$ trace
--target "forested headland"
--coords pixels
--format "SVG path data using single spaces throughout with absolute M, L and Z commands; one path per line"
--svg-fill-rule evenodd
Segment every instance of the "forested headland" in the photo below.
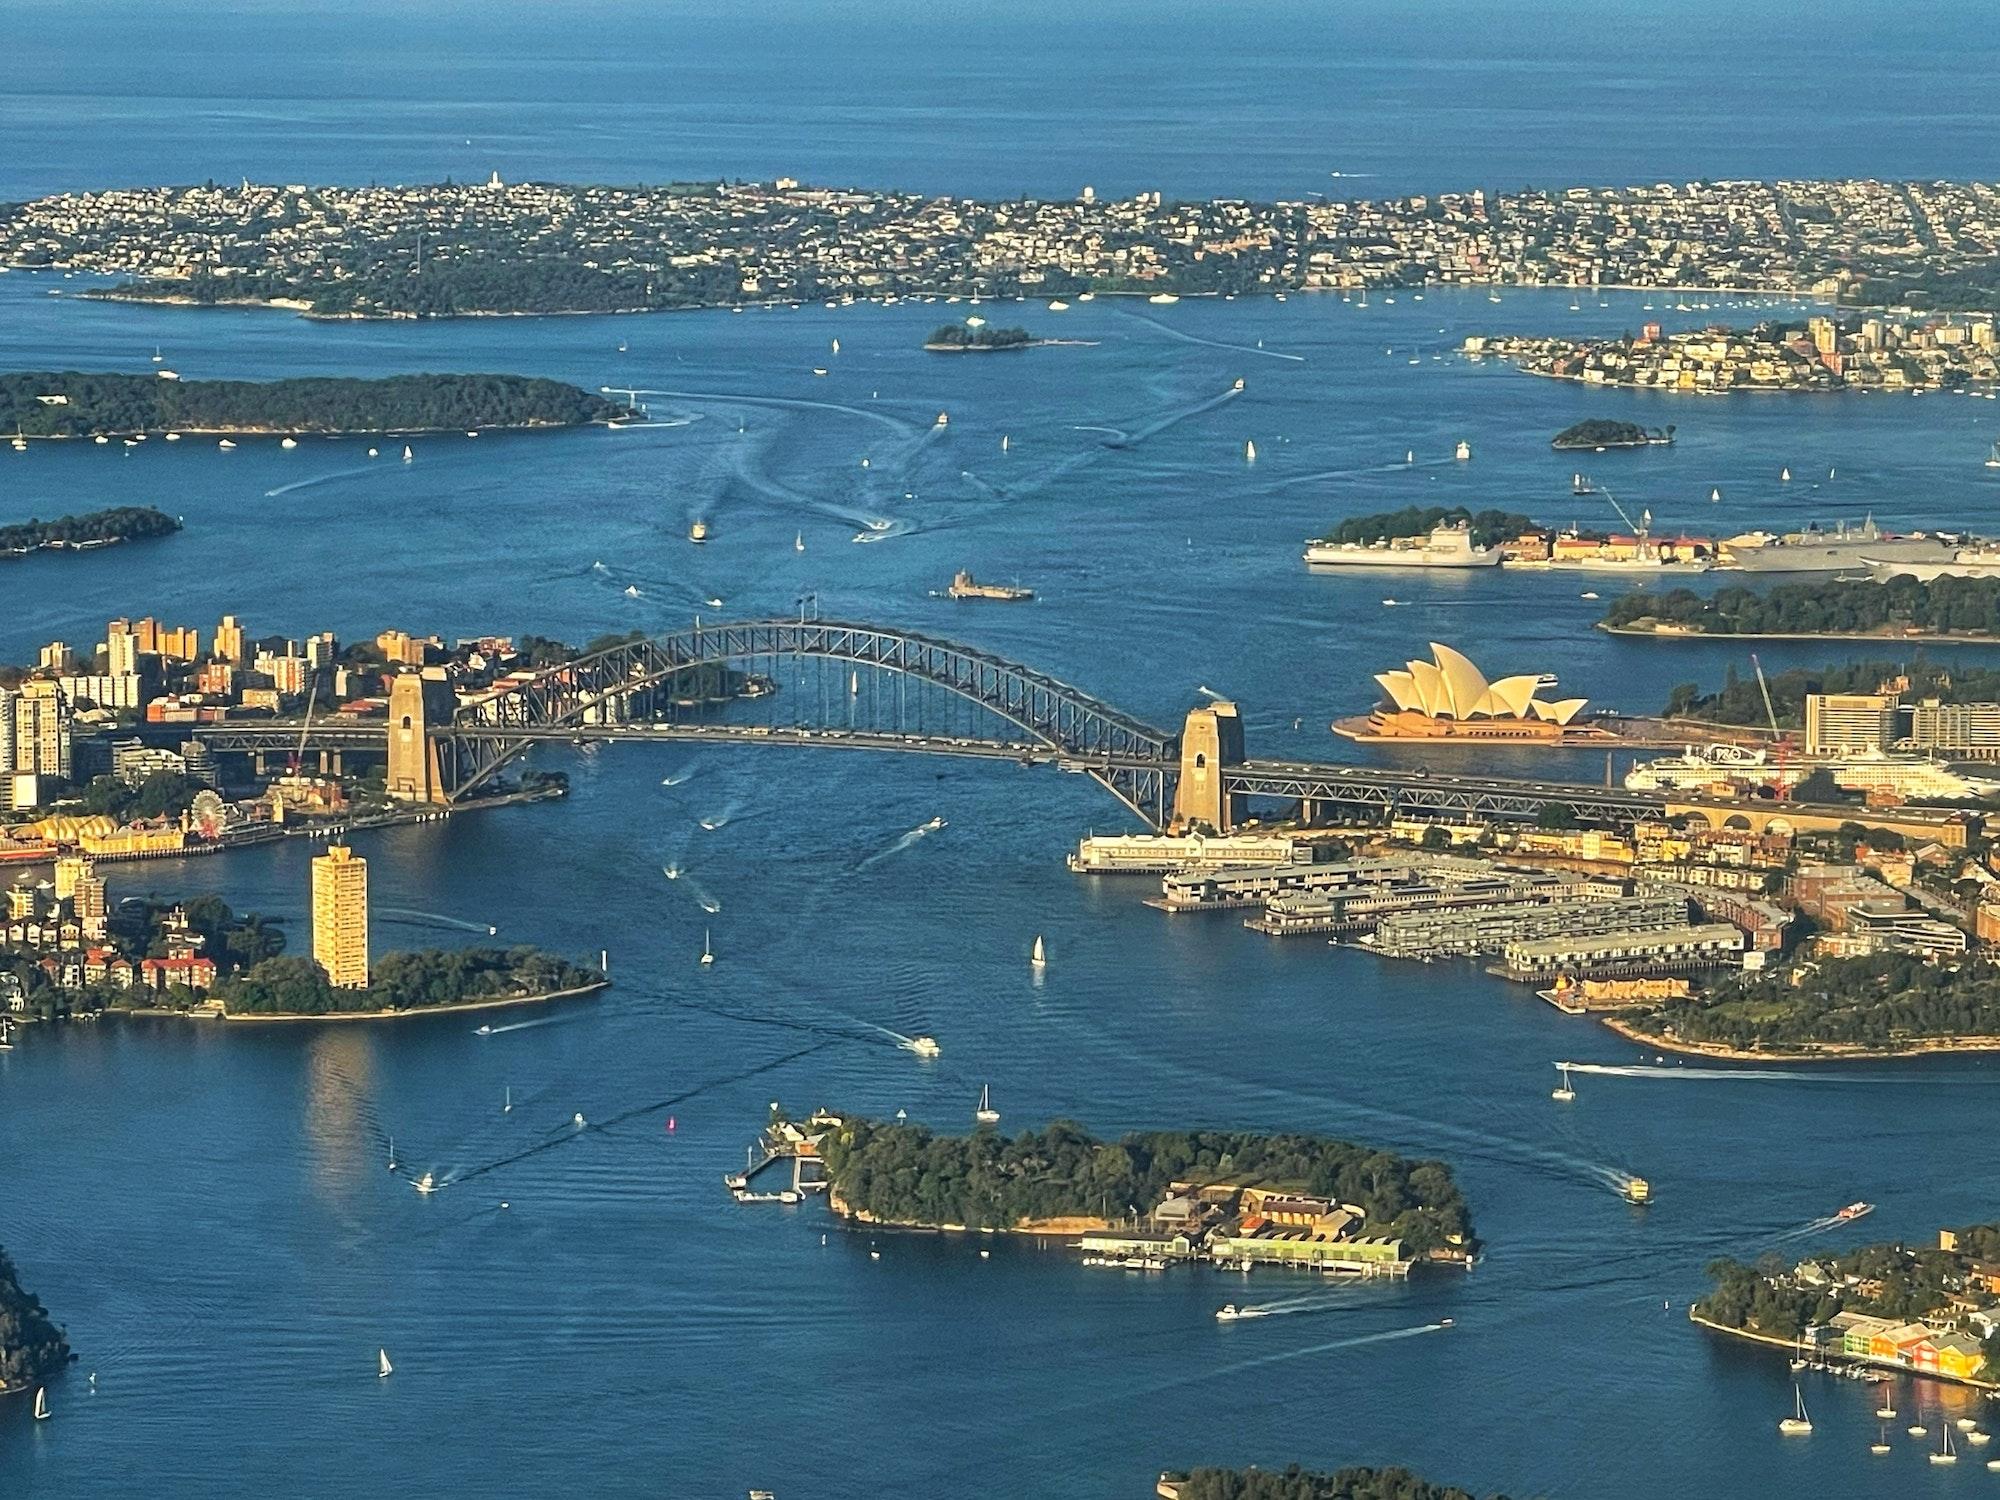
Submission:
M 180 432 L 210 434 L 370 434 L 562 427 L 614 420 L 628 413 L 614 402 L 560 381 L 506 374 L 409 374 L 374 378 L 304 377 L 265 382 L 162 379 L 152 375 L 71 372 L 0 372 L 0 434 L 20 433 L 27 438 L 76 438 Z
M 1942 577 L 1926 582 L 1903 576 L 1886 582 L 1825 580 L 1780 585 L 1763 591 L 1731 586 L 1706 596 L 1684 588 L 1661 593 L 1638 589 L 1613 599 L 1601 623 L 1607 630 L 1636 634 L 1897 636 L 1924 636 L 1973 640 L 2000 639 L 2000 578 Z
M 0 1247 L 0 1393 L 18 1391 L 48 1379 L 72 1358 L 64 1330 L 52 1322 L 40 1300 L 21 1286 L 16 1266 Z
M 1478 1500 L 1473 1493 L 1457 1487 L 1432 1484 L 1405 1468 L 1348 1467 L 1331 1473 L 1312 1472 L 1293 1465 L 1282 1470 L 1195 1468 L 1183 1476 L 1167 1476 L 1165 1482 L 1179 1500 Z M 1497 1494 L 1491 1500 L 1507 1500 Z
M 374 964 L 367 989 L 334 988 L 310 958 L 281 956 L 266 959 L 216 984 L 209 995 L 233 1015 L 321 1015 L 356 1012 L 401 1012 L 539 996 L 597 987 L 606 982 L 601 974 L 525 945 L 508 948 L 477 948 L 391 953 Z
M 1949 1049 L 1952 1044 L 2000 1046 L 2000 964 L 1967 957 L 1950 967 L 1929 964 L 1912 954 L 1882 953 L 1749 974 L 1696 997 L 1671 1002 L 1651 1012 L 1618 1018 L 1620 1029 L 1667 1047 L 1683 1046 L 1765 1057 L 1867 1056 Z

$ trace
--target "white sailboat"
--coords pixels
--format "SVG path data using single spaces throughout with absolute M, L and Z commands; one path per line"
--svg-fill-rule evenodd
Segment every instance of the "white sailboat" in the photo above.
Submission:
M 1780 482 L 1789 482 L 1792 477 L 1788 466 L 1781 468 Z
M 1035 938 L 1031 954 L 1031 965 L 1038 969 L 1046 967 L 1047 961 L 1046 950 L 1043 937 L 1038 934 Z
M 1710 501 L 1713 503 L 1719 502 L 1721 498 L 1719 486 L 1711 489 Z
M 1558 1063 L 1561 1081 L 1556 1089 L 1552 1091 L 1552 1099 L 1559 1102 L 1573 1102 L 1576 1096 L 1571 1081 L 1569 1063 Z
M 1009 451 L 1010 443 L 1010 435 L 1003 435 L 1001 449 L 1003 453 Z M 2000 451 L 2000 445 L 1996 445 L 1996 451 Z
M 705 967 L 714 965 L 715 957 L 711 946 L 709 929 L 704 928 L 704 947 L 699 963 Z
M 1782 1435 L 1801 1435 L 1810 1434 L 1813 1429 L 1811 1421 L 1805 1409 L 1801 1390 L 1795 1381 L 1795 1411 L 1794 1415 L 1781 1420 L 1778 1427 Z
M 51 1415 L 45 1387 L 38 1387 L 35 1399 L 33 1414 L 36 1420 L 47 1420 Z
M 1468 441 L 1460 439 L 1455 450 L 1455 458 L 1460 461 L 1465 461 L 1471 459 L 1471 449 Z
M 155 350 L 151 358 L 152 362 L 156 364 L 162 363 L 164 358 L 163 353 L 160 346 L 156 345 Z
M 389 1138 L 389 1145 L 387 1165 L 387 1170 L 393 1171 L 397 1169 L 398 1163 L 395 1151 L 393 1134 Z
M 1993 469 L 2000 469 L 2000 440 L 1996 440 L 1993 444 L 1987 457 L 1984 462 L 1984 466 Z
M 803 553 L 805 550 L 802 531 L 795 536 L 794 548 L 795 552 Z
M 1949 1422 L 1941 1424 L 1942 1436 L 1942 1446 L 1939 1452 L 1928 1455 L 1929 1462 L 1933 1464 L 1954 1464 L 1959 1456 L 1953 1449 L 1951 1438 L 1953 1428 Z
M 1880 1456 L 1891 1451 L 1891 1446 L 1887 1438 L 1885 1423 L 1879 1431 L 1877 1442 L 1870 1445 L 1870 1453 Z
M 393 1366 L 384 1348 L 378 1348 L 378 1378 L 387 1378 L 393 1374 Z
M 831 352 L 836 355 L 840 353 L 841 348 L 839 339 L 836 337 L 831 340 Z
M 996 1124 L 1000 1118 L 999 1112 L 990 1106 L 990 1086 L 982 1085 L 981 1093 L 974 1117 L 976 1122 L 982 1124 Z
M 506 1086 L 504 1090 L 503 1101 L 503 1112 L 511 1112 L 511 1086 Z
M 1244 458 L 1249 462 L 1254 462 L 1257 456 L 1254 441 L 1250 441 L 1246 440 Z

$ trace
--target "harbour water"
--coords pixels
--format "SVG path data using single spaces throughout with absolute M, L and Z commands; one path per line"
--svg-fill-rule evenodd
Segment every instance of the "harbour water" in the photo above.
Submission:
M 367 835 L 379 949 L 500 939 L 613 958 L 605 996 L 476 1034 L 466 1019 L 274 1032 L 155 1023 L 36 1030 L 0 1059 L 0 1236 L 82 1356 L 51 1391 L 55 1421 L 0 1404 L 0 1485 L 11 1495 L 375 1490 L 847 1497 L 926 1493 L 1144 1495 L 1159 1468 L 1193 1462 L 1401 1462 L 1482 1491 L 1570 1496 L 1943 1495 L 1988 1481 L 1979 1463 L 1929 1467 L 1910 1438 L 1871 1458 L 1873 1388 L 1809 1376 L 1812 1438 L 1779 1440 L 1791 1395 L 1781 1357 L 1719 1346 L 1684 1321 L 1708 1259 L 1908 1237 L 1992 1215 L 1993 1064 L 1958 1059 L 1750 1077 L 1670 1062 L 1643 1076 L 1580 1076 L 1574 1105 L 1551 1103 L 1555 1058 L 1643 1064 L 1636 1050 L 1464 965 L 1405 966 L 1142 907 L 1149 883 L 1071 877 L 1060 858 L 1081 831 L 1127 826 L 1087 780 L 1013 765 L 787 750 L 619 746 L 537 753 L 573 781 L 569 800 Z M 1547 438 L 1585 415 L 1679 424 L 1675 447 L 1590 457 L 1589 472 L 1666 530 L 1861 516 L 1900 526 L 1987 521 L 2000 484 L 1979 462 L 2000 427 L 2000 404 L 1961 397 L 1701 400 L 1590 392 L 1453 355 L 1466 332 L 1749 316 L 1739 307 L 1659 313 L 1660 297 L 1426 293 L 1360 309 L 1337 298 L 1015 308 L 1028 327 L 1093 343 L 973 361 L 918 350 L 943 305 L 353 326 L 82 302 L 60 275 L 0 275 L 0 368 L 144 368 L 156 343 L 185 377 L 499 369 L 656 390 L 644 430 L 420 441 L 408 466 L 352 442 L 59 446 L 0 456 L 0 520 L 142 501 L 187 517 L 171 540 L 0 566 L 0 660 L 97 638 L 116 613 L 273 631 L 591 634 L 797 610 L 927 629 L 1036 665 L 1154 722 L 1173 723 L 1205 684 L 1244 704 L 1253 754 L 1354 757 L 1325 725 L 1373 698 L 1369 675 L 1446 640 L 1492 673 L 1554 669 L 1568 691 L 1636 711 L 1747 659 L 1740 645 L 1619 641 L 1588 628 L 1620 581 L 1567 575 L 1312 576 L 1298 544 L 1349 513 L 1457 501 L 1607 525 Z M 775 1099 L 968 1125 L 982 1083 L 1010 1128 L 1066 1114 L 1101 1132 L 1189 1123 L 1334 1132 L 1448 1160 L 1491 1251 L 1473 1273 L 1330 1291 L 1309 1314 L 1218 1325 L 1214 1308 L 1304 1291 L 1289 1277 L 1111 1273 L 1032 1246 L 830 1232 L 821 1208 L 736 1207 L 718 1185 Z M 197 145 L 283 179 L 437 174 L 436 157 L 324 140 L 290 103 L 237 135 L 212 118 L 168 160 L 109 151 L 117 181 L 190 176 Z M 112 870 L 112 894 L 212 890 L 305 929 L 306 847 Z M 563 177 L 695 169 L 696 146 L 568 137 L 559 111 L 502 168 Z M 986 189 L 991 160 L 871 158 L 857 137 L 827 175 Z M 960 567 L 1034 588 L 1035 603 L 984 608 L 930 597 Z M 1931 1425 L 1972 1405 L 1964 1392 L 1904 1385 L 1895 1403 Z M 391 1135 L 400 1158 L 449 1184 L 426 1199 L 384 1170 Z M 1861 1226 L 1807 1234 L 1805 1226 L 1858 1197 L 1880 1206 Z M 1844 649 L 1772 642 L 1766 668 L 1823 661 Z M 939 1038 L 935 1062 L 899 1050 L 872 1027 Z M 1636 1210 L 1613 1190 L 1620 1172 L 1647 1176 L 1657 1201 Z M 15 161 L 8 191 L 67 186 Z M 1466 171 L 1547 175 L 1529 156 Z

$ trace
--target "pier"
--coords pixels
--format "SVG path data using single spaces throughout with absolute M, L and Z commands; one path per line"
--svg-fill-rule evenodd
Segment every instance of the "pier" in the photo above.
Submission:
M 821 1163 L 820 1144 L 829 1130 L 838 1126 L 838 1118 L 817 1112 L 802 1123 L 775 1118 L 746 1150 L 746 1166 L 742 1171 L 723 1174 L 722 1183 L 737 1203 L 800 1203 L 807 1194 L 827 1191 L 830 1185 Z M 780 1162 L 790 1162 L 790 1186 L 774 1191 L 760 1191 L 754 1185 L 758 1177 Z

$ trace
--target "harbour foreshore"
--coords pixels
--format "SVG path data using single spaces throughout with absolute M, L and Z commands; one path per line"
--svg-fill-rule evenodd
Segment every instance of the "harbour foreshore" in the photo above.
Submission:
M 1907 1047 L 1877 1048 L 1841 1043 L 1816 1044 L 1809 1050 L 1741 1049 L 1724 1044 L 1668 1039 L 1645 1032 L 1613 1015 L 1599 1018 L 1608 1029 L 1637 1044 L 1680 1054 L 1720 1060 L 1762 1063 L 1775 1062 L 1827 1062 L 1891 1060 L 1927 1055 L 2000 1053 L 2000 1036 L 1975 1036 L 1916 1039 Z
M 1000 1234 L 1026 1236 L 1077 1235 L 1112 1228 L 1110 1220 L 1094 1216 L 1072 1216 L 1038 1220 L 1024 1220 L 1012 1226 L 975 1228 L 961 1224 L 936 1224 L 884 1219 L 849 1204 L 836 1192 L 828 1191 L 828 1207 L 835 1217 L 854 1223 L 895 1230 L 917 1232 Z
M 1913 633 L 1888 629 L 1862 632 L 1711 632 L 1666 625 L 1642 626 L 1617 626 L 1600 621 L 1594 628 L 1615 636 L 1662 640 L 1734 641 L 1739 640 L 1842 641 L 1900 643 L 1935 645 L 2000 645 L 2000 635 L 1973 632 L 1953 633 Z M 1799 575 L 1808 579 L 1815 575 Z
M 1991 1392 L 2000 1390 L 2000 1384 L 1991 1381 L 1953 1375 L 1939 1370 L 1915 1369 L 1908 1365 L 1872 1357 L 1836 1353 L 1831 1356 L 1851 1365 L 1906 1374 Z M 1691 1323 L 1718 1334 L 1787 1351 L 1796 1351 L 1799 1346 L 1797 1341 L 1728 1326 L 1703 1317 L 1690 1305 L 1688 1316 Z
M 591 995 L 609 987 L 611 981 L 606 978 L 586 985 L 528 995 L 496 997 L 397 1010 L 347 1011 L 317 1013 L 295 1012 L 250 1012 L 230 1013 L 225 1009 L 215 1012 L 190 1011 L 191 1016 L 210 1014 L 225 1022 L 234 1024 L 337 1023 L 397 1020 L 410 1018 L 508 1009 Z

